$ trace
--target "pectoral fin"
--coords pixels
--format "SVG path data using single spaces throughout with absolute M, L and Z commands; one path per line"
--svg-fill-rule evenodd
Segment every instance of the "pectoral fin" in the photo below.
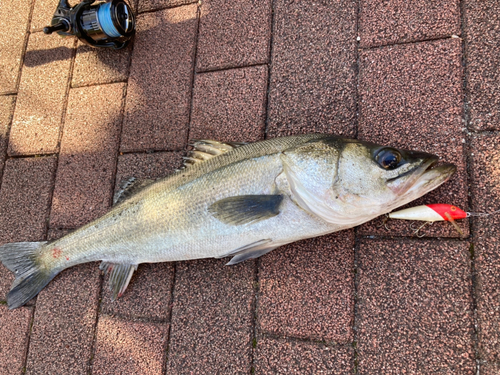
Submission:
M 117 264 L 105 262 L 103 261 L 99 268 L 104 271 L 106 276 L 110 272 L 109 283 L 109 288 L 113 293 L 112 298 L 113 302 L 117 297 L 121 297 L 128 285 L 132 276 L 134 271 L 137 270 L 137 265 L 129 264 Z
M 279 214 L 279 209 L 283 199 L 283 195 L 243 195 L 241 196 L 236 196 L 223 199 L 216 202 L 209 207 L 209 210 L 214 217 L 227 224 L 238 225 L 261 221 L 275 216 Z
M 233 256 L 231 260 L 225 265 L 234 265 L 244 261 L 248 259 L 252 259 L 257 258 L 271 251 L 280 246 L 280 245 L 273 244 L 271 239 L 267 239 L 261 240 L 255 242 L 236 249 L 217 258 L 222 258 L 230 256 Z

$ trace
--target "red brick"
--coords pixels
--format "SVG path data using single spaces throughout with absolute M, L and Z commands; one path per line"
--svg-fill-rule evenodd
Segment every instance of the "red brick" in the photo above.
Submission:
M 14 96 L 0 96 L 0 178 L 3 170 L 8 139 L 8 134 L 14 110 L 16 97 Z
M 199 36 L 198 43 L 197 70 L 211 70 L 267 63 L 269 59 L 269 49 L 271 37 L 271 0 L 252 2 L 241 0 L 208 0 L 201 3 L 201 12 Z
M 467 53 L 465 54 L 467 74 L 466 87 L 468 103 L 470 127 L 475 130 L 500 130 L 500 114 L 498 110 L 500 106 L 500 73 L 498 67 L 500 63 L 500 46 L 497 42 L 500 38 L 500 3 L 496 0 L 465 0 L 464 5 L 464 27 Z
M 196 0 L 140 0 L 138 6 L 140 13 L 145 12 L 167 8 L 194 3 L 196 3 Z
M 456 205 L 467 211 L 467 179 L 463 145 L 464 139 L 463 128 L 462 55 L 460 40 L 449 40 L 394 46 L 360 52 L 360 81 L 359 85 L 360 101 L 359 138 L 384 145 L 433 153 L 438 155 L 443 162 L 451 162 L 457 166 L 457 172 L 446 184 L 426 196 L 411 203 L 411 206 L 432 203 L 446 203 Z M 361 227 L 360 233 L 365 235 L 384 234 L 412 236 L 414 231 L 410 226 L 415 224 L 411 221 L 393 220 L 388 223 L 389 232 L 381 225 L 381 219 Z M 425 227 L 420 234 L 428 236 L 459 237 L 457 232 L 448 222 L 437 222 L 430 226 Z M 469 230 L 468 220 L 456 221 L 466 236 Z
M 100 285 L 100 272 L 96 263 L 86 263 L 63 271 L 50 282 L 40 293 L 37 299 L 36 309 L 31 336 L 26 370 L 26 374 L 54 374 L 58 373 L 71 374 L 88 374 L 91 357 L 92 342 L 94 337 L 98 306 Z
M 498 313 L 500 306 L 500 256 L 499 252 L 500 230 L 500 216 L 496 214 L 485 218 L 477 217 L 473 219 L 473 232 L 475 259 L 476 281 L 476 290 L 479 350 L 480 358 L 489 361 L 500 362 L 500 317 Z M 470 160 L 472 204 L 472 211 L 488 213 L 500 209 L 500 135 L 476 135 L 472 140 L 471 145 L 472 154 Z
M 356 322 L 359 374 L 398 373 L 411 373 L 428 374 L 432 373 L 475 374 L 474 341 L 469 243 L 458 241 L 394 241 L 384 240 L 372 241 L 366 240 L 361 242 L 359 250 L 357 293 L 358 297 Z
M 460 22 L 460 5 L 459 0 L 424 0 L 416 1 L 394 0 L 361 0 L 359 14 L 359 34 L 361 47 L 369 47 L 399 43 L 413 42 L 421 40 L 442 38 L 460 34 L 461 30 Z
M 321 373 L 340 375 L 354 374 L 354 354 L 352 349 L 348 346 L 338 347 L 330 347 L 319 344 L 313 343 L 286 341 L 282 339 L 262 338 L 257 341 L 255 364 L 255 374 L 323 374 Z
M 259 271 L 259 292 L 257 314 L 259 328 L 264 332 L 269 332 L 276 335 L 344 343 L 351 341 L 353 336 L 351 325 L 354 319 L 354 235 L 353 230 L 341 233 L 295 243 L 276 250 L 261 259 Z
M 9 311 L 6 305 L 1 304 L 0 307 L 0 374 L 22 374 L 24 366 L 29 338 L 30 325 L 32 317 L 33 309 L 28 307 L 24 307 Z
M 107 85 L 86 87 L 70 90 L 68 106 L 63 136 L 61 142 L 61 150 L 54 194 L 50 226 L 55 227 L 76 228 L 104 214 L 109 207 L 111 202 L 122 114 L 123 98 L 125 85 L 121 83 Z
M 265 101 L 267 89 L 267 66 L 252 67 L 200 74 L 196 76 L 194 89 L 190 133 L 190 139 L 212 139 L 224 141 L 255 141 L 263 139 L 265 127 Z
M 0 94 L 11 93 L 16 93 L 18 86 L 18 79 L 21 67 L 26 40 L 26 33 L 28 29 L 29 18 L 32 6 L 32 0 L 21 0 L 19 1 L 13 1 L 3 2 L 0 8 L 0 36 Z
M 137 29 L 127 95 L 126 114 L 123 128 L 121 150 L 126 151 L 155 150 L 178 150 L 184 147 L 187 136 L 194 55 L 197 24 L 197 5 L 190 5 L 138 16 Z
M 331 133 L 353 137 L 356 133 L 356 34 L 356 1 L 342 2 L 342 7 L 336 2 L 320 2 L 310 3 L 279 0 L 275 2 L 274 17 L 274 30 L 271 63 L 268 124 L 267 134 L 272 137 L 301 133 L 318 132 Z
M 498 375 L 500 372 L 500 364 L 496 363 L 481 363 L 479 367 L 480 370 L 479 374 L 484 375 Z
M 9 154 L 14 155 L 54 153 L 58 151 L 58 145 L 60 134 L 61 121 L 65 105 L 74 43 L 74 39 L 62 39 L 58 37 L 50 37 L 42 33 L 35 33 L 30 35 L 28 46 L 24 62 L 9 143 Z
M 24 241 L 43 241 L 46 230 L 46 221 L 49 214 L 50 201 L 54 180 L 56 161 L 55 157 L 43 157 L 45 158 L 13 159 L 7 160 L 5 167 L 0 195 L 0 244 Z M 5 296 L 10 289 L 14 276 L 0 263 L 0 300 L 5 300 Z
M 123 49 L 117 50 L 106 48 L 94 48 L 79 42 L 76 55 L 72 78 L 72 87 L 84 86 L 126 81 L 128 77 L 131 53 L 133 47 L 131 43 Z
M 104 315 L 99 319 L 94 361 L 93 360 L 92 375 L 111 374 L 164 374 L 164 363 L 166 359 L 166 349 L 168 329 L 168 325 L 121 320 Z
M 254 272 L 255 262 L 247 262 L 230 267 L 224 265 L 228 259 L 220 260 L 203 260 L 177 263 L 177 268 L 172 315 L 172 324 L 167 367 L 167 373 L 247 374 L 251 366 L 252 338 L 253 329 L 252 325 L 253 315 L 252 309 Z

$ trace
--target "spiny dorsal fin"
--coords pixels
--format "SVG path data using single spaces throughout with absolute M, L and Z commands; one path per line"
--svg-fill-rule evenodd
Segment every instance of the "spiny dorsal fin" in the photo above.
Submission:
M 143 188 L 153 183 L 155 181 L 150 179 L 140 180 L 135 179 L 137 178 L 132 177 L 121 184 L 120 188 L 114 196 L 113 201 L 113 205 L 116 205 L 122 202 Z
M 134 271 L 137 270 L 137 265 L 129 264 L 117 264 L 105 262 L 103 261 L 99 267 L 104 273 L 106 276 L 110 272 L 109 283 L 109 288 L 113 293 L 112 298 L 113 302 L 117 297 L 121 297 L 128 285 L 132 276 Z
M 221 142 L 210 140 L 194 140 L 192 145 L 193 150 L 189 151 L 186 157 L 182 158 L 185 160 L 184 165 L 182 169 L 190 166 L 196 163 L 202 162 L 224 153 L 232 150 L 237 147 L 247 144 L 243 142 Z

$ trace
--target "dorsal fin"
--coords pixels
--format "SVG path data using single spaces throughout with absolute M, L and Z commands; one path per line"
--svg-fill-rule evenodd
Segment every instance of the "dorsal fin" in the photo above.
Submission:
M 190 166 L 197 163 L 205 161 L 229 151 L 230 151 L 237 147 L 247 144 L 243 142 L 221 142 L 210 140 L 194 140 L 192 144 L 193 150 L 189 151 L 186 157 L 182 158 L 185 160 L 184 165 L 182 169 Z
M 113 200 L 113 205 L 116 205 L 122 202 L 145 187 L 153 183 L 155 180 L 148 179 L 142 180 L 138 180 L 134 177 L 127 180 L 121 184 L 120 188 L 115 194 Z

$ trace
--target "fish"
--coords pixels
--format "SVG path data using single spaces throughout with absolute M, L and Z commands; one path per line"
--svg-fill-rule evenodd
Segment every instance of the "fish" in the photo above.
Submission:
M 10 243 L 0 246 L 0 260 L 16 277 L 7 296 L 8 308 L 13 309 L 22 306 L 35 296 L 62 270 L 85 262 L 101 261 L 100 268 L 108 277 L 113 300 L 123 295 L 138 264 L 209 258 L 231 258 L 228 265 L 259 257 L 285 244 L 354 227 L 418 198 L 447 181 L 456 170 L 453 164 L 437 165 L 439 157 L 428 153 L 397 149 L 359 140 L 342 138 L 329 134 L 306 134 L 272 139 L 251 143 L 239 143 L 196 140 L 186 157 L 184 167 L 159 180 L 130 181 L 115 197 L 115 204 L 108 213 L 59 239 L 51 241 Z

